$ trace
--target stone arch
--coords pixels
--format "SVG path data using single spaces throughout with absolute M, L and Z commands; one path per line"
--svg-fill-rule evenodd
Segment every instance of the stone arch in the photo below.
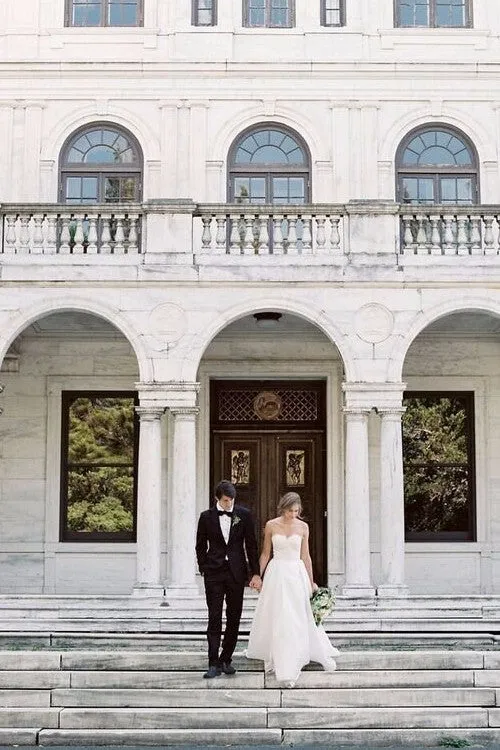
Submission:
M 465 297 L 460 300 L 450 299 L 425 311 L 421 310 L 415 317 L 408 330 L 401 334 L 394 347 L 388 362 L 387 381 L 392 382 L 401 382 L 404 364 L 409 349 L 418 335 L 424 331 L 427 327 L 441 318 L 460 312 L 485 312 L 500 318 L 500 300 L 495 300 L 482 297 Z
M 304 319 L 322 331 L 329 340 L 338 350 L 344 366 L 346 380 L 353 382 L 358 380 L 355 353 L 346 345 L 347 337 L 331 320 L 323 310 L 314 308 L 302 302 L 293 301 L 278 296 L 265 298 L 259 298 L 258 302 L 248 301 L 219 312 L 217 319 L 211 321 L 194 339 L 194 344 L 190 351 L 190 357 L 185 359 L 182 365 L 182 379 L 188 381 L 195 381 L 202 358 L 207 348 L 216 335 L 233 322 L 248 315 L 269 310 L 295 315 Z
M 10 330 L 0 335 L 0 362 L 2 362 L 9 348 L 18 335 L 30 325 L 45 315 L 68 311 L 78 311 L 92 314 L 105 320 L 119 330 L 130 344 L 136 356 L 141 382 L 151 382 L 153 378 L 151 360 L 144 347 L 139 334 L 120 313 L 117 309 L 87 298 L 79 297 L 62 297 L 35 303 L 10 318 Z
M 493 150 L 491 144 L 495 143 L 494 135 L 488 133 L 486 128 L 480 123 L 472 120 L 466 113 L 450 108 L 445 108 L 437 114 L 431 107 L 424 108 L 420 107 L 407 112 L 397 120 L 390 127 L 381 143 L 379 153 L 379 159 L 395 163 L 396 153 L 400 144 L 409 132 L 426 125 L 431 126 L 437 124 L 446 125 L 463 133 L 475 147 L 477 153 L 479 167 L 484 160 L 496 160 L 497 156 Z

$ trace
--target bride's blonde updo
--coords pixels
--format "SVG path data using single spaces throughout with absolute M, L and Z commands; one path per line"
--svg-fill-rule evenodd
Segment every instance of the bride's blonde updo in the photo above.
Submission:
M 283 495 L 280 499 L 277 507 L 277 511 L 278 515 L 283 515 L 283 513 L 291 508 L 295 505 L 298 505 L 299 509 L 299 518 L 302 513 L 302 505 L 300 496 L 298 493 L 291 491 Z

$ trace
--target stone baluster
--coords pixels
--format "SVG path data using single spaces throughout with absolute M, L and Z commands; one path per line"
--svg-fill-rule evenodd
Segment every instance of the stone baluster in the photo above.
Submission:
M 111 254 L 111 216 L 101 215 L 101 236 L 100 249 L 99 247 L 100 254 Z
M 416 218 L 418 225 L 416 240 L 417 248 L 417 255 L 428 255 L 427 233 L 426 231 L 427 217 L 421 214 L 416 216 Z
M 57 252 L 57 217 L 53 215 L 49 215 L 46 220 L 47 224 L 46 235 L 45 254 L 53 254 Z
M 454 234 L 453 229 L 455 221 L 454 217 L 450 215 L 446 215 L 444 218 L 444 255 L 455 255 L 456 253 L 454 239 Z
M 273 255 L 284 255 L 283 231 L 282 227 L 283 217 L 282 215 L 278 216 L 275 215 L 273 219 Z
M 433 216 L 430 221 L 431 223 L 431 255 L 442 255 L 441 240 L 440 232 L 441 218 L 437 216 Z
M 377 589 L 378 595 L 387 597 L 404 596 L 408 593 L 404 577 L 405 538 L 404 502 L 402 435 L 401 418 L 405 410 L 401 407 L 378 410 L 381 417 L 380 483 L 381 583 Z
M 413 255 L 415 252 L 415 246 L 412 229 L 413 216 L 409 215 L 403 215 L 402 219 L 403 223 L 403 254 L 408 255 Z
M 4 253 L 13 254 L 17 252 L 17 238 L 16 227 L 17 217 L 10 215 L 6 215 L 4 225 L 4 242 L 3 251 Z
M 303 227 L 302 238 L 302 254 L 304 255 L 312 253 L 312 237 L 311 226 L 312 218 L 308 216 L 302 218 Z
M 493 224 L 494 218 L 491 216 L 484 216 L 484 255 L 497 255 L 497 249 L 495 248 L 495 244 L 493 230 Z
M 43 246 L 44 240 L 42 224 L 43 222 L 43 216 L 39 214 L 33 216 L 32 222 L 33 222 L 32 254 L 43 254 Z
M 115 238 L 115 242 L 113 252 L 116 255 L 124 254 L 125 250 L 124 243 L 125 239 L 123 223 L 123 218 L 116 218 Z
M 90 217 L 88 220 L 88 237 L 87 254 L 97 254 L 98 249 L 97 217 Z
M 20 217 L 20 227 L 19 250 L 20 254 L 28 254 L 31 252 L 30 233 L 29 223 L 31 218 L 25 215 Z
M 162 427 L 161 419 L 165 407 L 147 406 L 136 407 L 140 422 L 138 470 L 137 505 L 137 570 L 134 594 L 146 596 L 161 596 L 163 592 L 163 585 L 161 581 L 161 465 Z
M 316 253 L 321 254 L 325 253 L 326 239 L 326 234 L 325 227 L 326 217 L 322 216 L 316 216 L 316 234 L 314 246 Z
M 287 219 L 288 228 L 287 239 L 287 255 L 298 255 L 297 236 L 297 216 L 289 215 Z
M 170 517 L 170 526 L 168 563 L 168 596 L 183 596 L 187 593 L 197 591 L 196 578 L 196 560 L 194 547 L 197 517 L 196 508 L 196 420 L 199 409 L 195 407 L 169 407 L 173 420 L 172 477 L 171 492 L 175 507 Z M 178 507 L 182 505 L 182 513 Z
M 75 224 L 75 228 L 73 250 L 73 254 L 82 254 L 84 251 L 84 237 L 83 218 L 80 216 L 74 219 Z
M 259 225 L 258 248 L 258 255 L 269 255 L 269 232 L 268 228 L 270 219 L 269 215 L 265 214 L 259 216 Z
M 483 253 L 481 245 L 481 219 L 479 215 L 470 216 L 470 251 L 471 255 L 482 255 Z
M 129 217 L 129 222 L 128 245 L 128 253 L 139 253 L 138 240 L 138 231 L 137 227 L 138 225 L 139 217 L 135 215 Z
M 209 253 L 211 248 L 212 240 L 211 226 L 212 220 L 212 216 L 202 216 L 203 231 L 202 234 L 202 252 Z
M 457 244 L 457 255 L 469 255 L 469 242 L 467 232 L 467 227 L 468 219 L 465 217 L 458 217 Z
M 230 224 L 231 228 L 230 233 L 230 246 L 229 251 L 231 255 L 241 255 L 241 246 L 240 225 L 241 217 L 235 214 L 230 214 Z
M 66 216 L 62 215 L 60 220 L 61 222 L 61 230 L 59 250 L 59 254 L 68 254 L 71 252 L 70 243 L 71 239 L 70 228 L 71 217 L 67 215 Z
M 220 255 L 226 253 L 226 243 L 227 239 L 226 230 L 226 216 L 217 216 L 216 221 L 217 227 L 215 244 L 216 242 L 215 252 Z
M 243 245 L 243 255 L 255 255 L 253 226 L 254 224 L 254 216 L 245 216 L 244 221 L 245 229 Z
M 345 558 L 345 582 L 342 594 L 351 597 L 372 597 L 375 592 L 371 584 L 369 511 L 369 465 L 368 442 L 368 420 L 369 410 L 362 408 L 344 408 L 346 424 L 345 467 L 345 525 L 346 543 Z
M 344 252 L 341 247 L 340 226 L 340 217 L 336 216 L 332 216 L 330 219 L 331 225 L 330 246 L 332 255 L 340 255 Z

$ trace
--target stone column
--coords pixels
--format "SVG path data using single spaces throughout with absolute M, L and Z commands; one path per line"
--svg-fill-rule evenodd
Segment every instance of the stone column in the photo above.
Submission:
M 196 509 L 196 418 L 199 411 L 198 407 L 183 406 L 170 407 L 173 425 L 172 464 L 170 531 L 169 537 L 170 541 L 168 556 L 168 596 L 183 596 L 197 593 L 195 545 L 197 516 Z
M 402 406 L 379 410 L 381 418 L 381 447 L 380 464 L 381 486 L 380 490 L 381 568 L 381 583 L 376 590 L 380 597 L 404 596 L 408 593 L 404 579 L 405 532 L 404 523 L 404 492 L 401 417 L 405 410 Z
M 369 472 L 368 439 L 368 417 L 370 410 L 366 408 L 345 408 L 346 430 L 345 485 L 345 527 L 346 531 L 345 548 L 345 557 L 346 577 L 342 594 L 351 597 L 373 597 L 375 592 L 371 584 L 369 513 Z
M 161 451 L 162 431 L 161 418 L 164 412 L 164 406 L 136 406 L 140 421 L 138 469 L 137 514 L 137 570 L 134 594 L 145 596 L 162 596 L 164 592 L 161 576 Z

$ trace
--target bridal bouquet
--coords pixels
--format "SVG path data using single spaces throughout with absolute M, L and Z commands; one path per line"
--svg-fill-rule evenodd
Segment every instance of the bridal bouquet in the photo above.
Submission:
M 312 595 L 310 600 L 313 614 L 316 625 L 320 625 L 326 616 L 332 611 L 335 604 L 335 594 L 330 588 L 324 587 L 319 587 Z

